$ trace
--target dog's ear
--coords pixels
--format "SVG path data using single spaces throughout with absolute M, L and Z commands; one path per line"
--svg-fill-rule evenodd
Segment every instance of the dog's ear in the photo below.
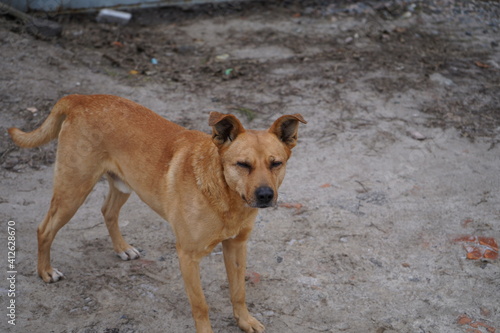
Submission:
M 209 124 L 212 128 L 212 139 L 215 144 L 219 147 L 226 143 L 234 140 L 237 136 L 245 131 L 244 128 L 240 122 L 234 115 L 230 114 L 224 114 L 214 111 L 210 113 L 209 120 Z
M 307 123 L 304 119 L 300 114 L 294 114 L 292 115 L 286 115 L 282 116 L 275 121 L 268 131 L 276 135 L 288 148 L 292 149 L 297 143 L 297 138 L 299 122 L 306 124 Z

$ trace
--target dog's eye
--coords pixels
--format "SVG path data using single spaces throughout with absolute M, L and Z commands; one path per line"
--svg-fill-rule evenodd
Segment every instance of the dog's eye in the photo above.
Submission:
M 249 169 L 251 169 L 251 165 L 249 163 L 243 162 L 237 162 L 236 165 L 242 168 Z
M 277 161 L 275 161 L 271 163 L 271 168 L 276 168 L 282 165 L 284 163 Z

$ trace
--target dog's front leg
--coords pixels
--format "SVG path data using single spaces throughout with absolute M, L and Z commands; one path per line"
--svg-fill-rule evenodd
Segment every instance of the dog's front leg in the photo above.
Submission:
M 184 251 L 178 247 L 177 249 L 181 270 L 183 277 L 186 292 L 188 296 L 191 305 L 192 313 L 195 323 L 197 333 L 213 333 L 208 313 L 208 308 L 202 288 L 200 276 L 200 271 L 199 264 L 200 258 L 194 257 L 191 253 Z
M 264 326 L 257 320 L 249 314 L 245 300 L 246 295 L 245 286 L 246 259 L 247 249 L 247 241 L 246 237 L 241 238 L 237 237 L 236 238 L 223 241 L 223 249 L 224 259 L 229 283 L 231 300 L 233 307 L 233 312 L 239 327 L 244 331 L 248 333 L 259 333 L 264 331 Z

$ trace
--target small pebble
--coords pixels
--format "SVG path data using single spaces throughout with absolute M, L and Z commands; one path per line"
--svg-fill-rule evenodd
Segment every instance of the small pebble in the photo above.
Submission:
M 425 140 L 426 138 L 426 136 L 417 131 L 410 131 L 410 133 L 409 133 L 412 138 L 416 140 Z

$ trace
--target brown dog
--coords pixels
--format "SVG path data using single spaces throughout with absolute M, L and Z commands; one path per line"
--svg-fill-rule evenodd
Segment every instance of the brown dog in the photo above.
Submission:
M 101 176 L 105 174 L 109 181 L 110 189 L 102 210 L 115 252 L 124 260 L 137 259 L 141 254 L 123 239 L 118 226 L 119 211 L 133 191 L 156 212 L 170 223 L 175 233 L 177 250 L 184 282 L 198 333 L 212 332 L 199 274 L 199 261 L 222 241 L 225 266 L 227 271 L 234 314 L 240 328 L 246 332 L 263 332 L 264 326 L 248 313 L 245 300 L 246 243 L 252 229 L 258 208 L 274 206 L 277 200 L 277 191 L 285 175 L 285 166 L 297 141 L 298 123 L 307 123 L 300 114 L 282 116 L 266 131 L 245 130 L 235 116 L 212 112 L 208 120 L 213 132 L 212 136 L 187 129 L 168 121 L 144 107 L 126 99 L 108 95 L 70 95 L 59 100 L 42 126 L 29 134 L 10 127 L 9 133 L 16 144 L 22 147 L 35 147 L 46 143 L 55 138 L 59 139 L 54 179 L 54 192 L 48 213 L 38 228 L 38 273 L 45 282 L 56 282 L 64 275 L 50 265 L 50 249 L 56 233 L 71 219 Z

